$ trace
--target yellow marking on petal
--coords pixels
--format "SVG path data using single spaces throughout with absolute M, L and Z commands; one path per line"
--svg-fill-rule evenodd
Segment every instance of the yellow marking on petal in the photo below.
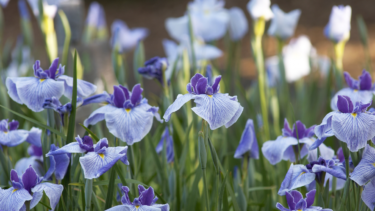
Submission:
M 374 166 L 375 168 L 375 162 L 371 164 Z
M 105 155 L 101 153 L 97 154 L 104 160 Z
M 15 189 L 11 192 L 13 193 L 19 189 Z
M 298 209 L 300 210 L 296 210 L 299 211 L 304 211 L 302 209 Z
M 124 110 L 127 112 L 128 113 L 132 110 L 129 108 Z
M 41 79 L 38 81 L 42 82 L 46 80 L 47 79 Z
M 351 114 L 354 118 L 357 117 L 357 113 L 351 113 Z
M 353 93 L 354 92 L 358 92 L 358 89 L 354 89 Z
M 135 209 L 139 209 L 140 206 L 138 205 L 134 206 L 137 208 Z
M 307 172 L 303 172 L 298 176 L 301 176 Z
M 205 11 L 204 9 L 204 14 L 207 15 L 210 13 L 210 10 L 206 9 Z
M 212 98 L 213 95 L 207 95 L 211 98 Z
M 8 132 L 9 131 L 4 131 L 4 134 L 7 134 Z

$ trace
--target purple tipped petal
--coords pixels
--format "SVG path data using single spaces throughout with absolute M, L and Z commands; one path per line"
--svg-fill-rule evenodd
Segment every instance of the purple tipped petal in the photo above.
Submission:
M 306 194 L 306 199 L 307 207 L 309 207 L 314 203 L 316 191 L 315 189 L 313 190 L 312 190 Z
M 142 100 L 142 94 L 143 90 L 140 85 L 141 84 L 138 84 L 134 86 L 132 90 L 131 99 L 132 104 L 135 106 Z
M 359 78 L 359 89 L 362 90 L 371 90 L 372 86 L 372 81 L 370 73 L 364 70 L 363 70 L 362 74 Z
M 188 83 L 186 88 L 189 93 L 192 94 L 194 93 L 194 89 L 191 84 L 192 83 Z
M 13 121 L 9 123 L 9 130 L 11 130 L 9 131 L 14 130 L 18 129 L 19 126 L 19 122 L 14 120 Z
M 246 124 L 245 128 L 242 134 L 240 142 L 238 146 L 234 155 L 234 158 L 242 158 L 246 152 L 250 152 L 250 157 L 257 159 L 259 158 L 259 150 L 255 133 L 253 122 L 250 118 Z
M 277 203 L 276 205 L 276 209 L 277 208 L 282 211 L 290 211 L 290 209 L 288 209 L 284 207 L 282 207 L 284 206 L 279 203 Z
M 119 86 L 114 86 L 113 101 L 114 105 L 119 108 L 123 108 L 125 100 L 125 95 L 121 88 L 117 87 Z
M 48 71 L 49 71 L 49 74 L 50 78 L 55 79 L 56 74 L 59 62 L 59 58 L 56 58 L 52 63 Z
M 213 92 L 216 93 L 219 91 L 219 84 L 221 80 L 221 77 L 223 76 L 220 75 L 218 76 L 214 79 L 214 82 L 212 86 Z
M 337 107 L 340 112 L 345 113 L 351 113 L 353 110 L 353 104 L 351 100 L 346 96 L 340 96 L 339 94 L 337 102 Z
M 12 169 L 11 172 L 11 181 L 18 182 L 19 182 L 19 178 L 17 172 L 16 171 Z
M 34 169 L 30 166 L 25 172 L 22 176 L 22 182 L 24 186 L 24 188 L 30 192 L 31 194 L 31 189 L 35 187 L 37 183 L 38 177 Z
M 199 80 L 200 79 L 204 77 L 204 76 L 198 73 L 196 74 L 191 78 L 190 83 L 194 89 L 194 92 L 197 93 L 197 90 L 195 90 L 197 84 Z
M 357 89 L 353 87 L 355 86 L 354 85 L 353 80 L 348 72 L 344 72 L 344 77 L 347 84 L 347 85 L 353 89 Z
M 121 188 L 124 193 L 123 197 L 121 199 L 122 204 L 127 204 L 131 205 L 131 201 L 130 201 L 128 193 L 129 193 L 129 188 L 126 186 L 122 186 L 122 188 Z
M 303 209 L 307 208 L 307 204 L 305 200 L 303 199 L 299 200 L 299 201 L 296 205 L 296 209 L 299 210 L 305 210 Z
M 152 187 L 149 187 L 149 188 L 143 191 L 142 192 L 139 197 L 139 201 L 140 201 L 142 205 L 146 205 L 148 206 L 152 205 L 152 204 L 154 197 L 154 191 Z
M 306 128 L 304 124 L 300 121 L 298 120 L 293 127 L 293 136 L 297 138 L 302 139 L 304 136 Z
M 337 151 L 337 160 L 338 158 L 340 162 L 346 161 L 345 160 L 345 159 L 342 148 L 340 147 Z
M 129 90 L 125 87 L 121 85 L 118 86 L 121 88 L 125 95 L 125 99 L 128 100 L 130 99 L 130 95 Z
M 288 137 L 293 136 L 292 130 L 290 128 L 288 120 L 285 118 L 284 121 L 283 136 L 287 136 Z
M 195 87 L 196 93 L 199 94 L 205 94 L 207 89 L 208 82 L 207 78 L 203 77 L 199 79 Z

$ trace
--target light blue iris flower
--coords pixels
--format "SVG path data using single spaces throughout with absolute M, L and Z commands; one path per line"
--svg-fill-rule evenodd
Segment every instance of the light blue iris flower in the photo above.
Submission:
M 246 17 L 244 13 L 240 8 L 236 7 L 232 7 L 228 12 L 229 16 L 229 29 L 231 40 L 236 41 L 237 41 L 243 38 L 244 36 L 248 31 L 248 23 Z
M 324 29 L 324 35 L 329 39 L 337 43 L 341 41 L 343 41 L 349 39 L 351 26 L 350 24 L 351 20 L 351 15 L 352 11 L 350 6 L 345 6 L 341 5 L 339 6 L 333 6 L 332 10 L 330 15 L 329 22 Z
M 20 178 L 15 170 L 11 170 L 11 177 L 12 187 L 8 189 L 0 189 L 0 210 L 15 211 L 22 210 L 26 210 L 25 202 L 30 200 L 30 209 L 34 208 L 39 202 L 42 198 L 44 192 L 49 199 L 50 203 L 50 207 L 54 210 L 58 203 L 63 190 L 63 185 L 44 182 L 48 177 L 39 177 L 33 168 L 30 166 Z
M 324 141 L 326 137 L 332 136 L 336 136 L 339 140 L 345 142 L 350 151 L 355 152 L 362 148 L 366 146 L 368 140 L 372 139 L 375 135 L 375 116 L 370 113 L 366 111 L 370 104 L 362 104 L 362 102 L 357 102 L 355 106 L 353 104 L 351 100 L 348 96 L 344 96 L 338 95 L 337 105 L 338 111 L 334 111 L 327 114 L 324 118 L 321 124 L 315 127 L 314 131 L 316 135 L 319 139 L 312 147 L 316 147 Z
M 260 18 L 264 18 L 267 21 L 273 17 L 273 13 L 271 9 L 270 10 L 271 1 L 269 0 L 250 0 L 247 5 L 248 12 L 249 12 L 253 20 L 256 20 Z
M 9 1 L 10 0 L 0 0 L 0 5 L 5 8 L 7 5 Z
M 1 120 L 0 123 L 0 145 L 4 145 L 9 147 L 13 147 L 18 145 L 24 142 L 25 141 L 36 146 L 42 147 L 41 146 L 41 136 L 42 130 L 34 127 L 29 131 L 21 129 L 18 129 L 19 125 L 18 121 L 14 120 L 8 123 L 8 120 Z
M 293 36 L 296 27 L 301 13 L 301 10 L 297 9 L 292 11 L 288 13 L 286 13 L 279 8 L 277 4 L 272 6 L 272 11 L 274 15 L 269 28 L 268 31 L 268 35 L 284 40 L 285 40 Z
M 46 15 L 51 18 L 54 18 L 57 12 L 57 9 L 60 3 L 60 0 L 42 0 L 43 9 L 43 13 Z M 36 17 L 39 16 L 39 6 L 38 4 L 39 0 L 27 0 L 33 12 Z
M 239 158 L 244 158 L 246 153 L 249 153 L 249 158 L 259 159 L 259 149 L 256 137 L 255 132 L 253 121 L 252 119 L 248 119 L 244 130 L 242 134 L 240 142 L 235 152 L 234 157 L 234 158 L 241 159 Z
M 126 186 L 122 186 L 122 190 L 124 194 L 121 199 L 121 201 L 122 205 L 119 205 L 106 210 L 107 211 L 122 211 L 126 210 L 127 211 L 169 211 L 170 209 L 169 205 L 167 204 L 156 204 L 156 201 L 159 199 L 154 195 L 154 191 L 152 187 L 147 188 L 147 189 L 142 186 L 143 185 L 138 185 L 139 196 L 138 198 L 134 198 L 133 202 L 131 202 L 128 194 L 130 189 Z
M 224 1 L 218 0 L 196 0 L 189 3 L 188 6 L 188 10 L 190 14 L 194 35 L 201 38 L 205 41 L 211 41 L 219 39 L 224 36 L 226 32 L 229 19 L 229 16 L 227 12 L 224 8 Z M 182 41 L 181 40 L 182 37 L 189 35 L 189 18 L 187 14 L 183 16 L 178 18 L 168 18 L 165 23 L 166 28 L 170 36 L 176 40 Z
M 84 122 L 84 126 L 93 125 L 100 121 L 105 120 L 107 127 L 112 134 L 129 145 L 142 140 L 150 130 L 152 126 L 154 116 L 159 122 L 163 122 L 158 113 L 158 107 L 153 107 L 149 105 L 147 99 L 142 97 L 143 90 L 138 83 L 133 88 L 131 93 L 127 88 L 120 85 L 118 86 L 114 86 L 114 93 L 111 95 L 107 94 L 107 98 L 105 102 L 108 104 L 94 111 Z
M 282 131 L 282 136 L 277 137 L 277 139 L 273 141 L 268 141 L 263 144 L 262 149 L 263 154 L 270 163 L 274 165 L 282 160 L 288 160 L 292 162 L 296 161 L 296 154 L 299 150 L 299 159 L 303 158 L 304 156 L 308 155 L 307 159 L 311 162 L 312 161 L 317 160 L 317 150 L 313 149 L 309 150 L 309 147 L 316 142 L 316 138 L 314 138 L 314 126 L 307 128 L 302 122 L 298 121 L 293 125 L 293 129 L 290 129 L 288 121 L 285 119 L 284 123 L 284 127 Z M 326 146 L 324 145 L 320 145 L 319 148 L 321 156 L 325 159 L 331 159 L 334 155 L 334 151 Z M 298 133 L 298 139 L 296 138 Z M 298 143 L 300 145 L 298 148 Z
M 63 154 L 74 153 L 86 153 L 84 156 L 80 157 L 80 163 L 84 173 L 84 177 L 87 179 L 93 179 L 99 177 L 110 169 L 117 161 L 121 160 L 124 164 L 129 165 L 127 158 L 127 151 L 128 147 L 109 147 L 107 138 L 100 139 L 97 144 L 93 144 L 93 140 L 88 136 L 84 136 L 82 140 L 79 136 L 76 138 L 77 142 L 70 143 L 60 148 L 50 152 L 45 155 L 48 156 L 54 156 Z
M 126 52 L 130 50 L 135 47 L 138 43 L 139 42 L 146 38 L 148 34 L 148 30 L 145 28 L 139 28 L 129 29 L 127 25 L 123 21 L 119 20 L 115 20 L 112 24 L 111 28 L 112 34 L 111 42 L 112 48 L 114 48 L 118 47 L 119 52 L 121 53 Z
M 375 164 L 374 166 L 375 160 L 375 149 L 369 145 L 367 144 L 363 153 L 362 158 L 358 165 L 354 168 L 354 170 L 351 174 L 350 179 L 354 181 L 359 185 L 361 186 L 365 185 L 368 181 L 374 178 L 375 178 Z
M 375 178 L 373 178 L 370 182 L 365 185 L 361 197 L 363 201 L 371 211 L 373 211 L 375 207 Z
M 202 118 L 207 121 L 212 131 L 222 126 L 229 127 L 235 123 L 241 114 L 243 110 L 243 108 L 237 100 L 236 96 L 232 97 L 227 94 L 219 93 L 221 76 L 216 77 L 213 84 L 208 85 L 208 79 L 200 74 L 195 74 L 191 79 L 189 84 L 187 84 L 187 91 L 190 93 L 183 95 L 179 94 L 173 104 L 169 106 L 165 113 L 163 117 L 168 122 L 172 113 L 178 110 L 187 102 L 193 99 L 197 106 L 192 109 L 195 113 Z
M 162 135 L 162 137 L 160 141 L 156 147 L 156 151 L 157 153 L 161 153 L 163 150 L 164 143 L 165 143 L 166 149 L 166 154 L 167 162 L 170 163 L 174 161 L 174 155 L 173 142 L 173 138 L 169 133 L 168 127 L 166 127 Z
M 91 27 L 98 28 L 96 29 L 101 29 L 106 27 L 105 12 L 103 7 L 97 2 L 92 2 L 89 7 L 88 13 L 87 15 L 86 24 Z
M 63 95 L 71 99 L 73 86 L 73 78 L 62 74 L 64 74 L 64 66 L 58 66 L 59 60 L 58 58 L 54 60 L 49 69 L 43 70 L 40 66 L 40 61 L 36 61 L 33 67 L 34 71 L 34 77 L 8 77 L 6 81 L 9 96 L 15 101 L 20 104 L 24 104 L 34 112 L 39 112 L 43 110 L 43 106 L 45 99 L 54 97 L 59 98 Z M 85 98 L 93 94 L 96 90 L 96 86 L 88 82 L 77 79 L 77 97 Z

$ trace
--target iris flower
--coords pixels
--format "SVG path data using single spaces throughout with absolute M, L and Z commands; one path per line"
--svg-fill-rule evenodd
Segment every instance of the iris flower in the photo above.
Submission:
M 124 194 L 121 199 L 121 201 L 122 205 L 119 205 L 106 210 L 107 211 L 120 211 L 127 210 L 148 211 L 169 211 L 170 209 L 169 205 L 167 204 L 155 204 L 158 199 L 154 194 L 154 191 L 152 187 L 147 188 L 149 189 L 144 188 L 144 186 L 140 185 L 138 185 L 139 196 L 138 198 L 134 198 L 133 202 L 131 202 L 128 194 L 130 189 L 126 186 L 122 186 L 122 190 Z
M 128 51 L 135 47 L 138 43 L 139 42 L 146 38 L 148 34 L 148 30 L 145 28 L 139 28 L 129 29 L 127 25 L 123 21 L 119 20 L 115 20 L 112 24 L 111 29 L 112 33 L 111 44 L 112 44 L 112 48 L 114 48 L 118 47 L 119 52 L 123 53 Z
M 164 143 L 165 143 L 166 149 L 166 154 L 167 162 L 170 163 L 174 161 L 174 155 L 173 142 L 173 138 L 169 133 L 168 127 L 166 127 L 162 135 L 162 137 L 160 141 L 156 147 L 156 151 L 157 153 L 161 153 L 163 150 Z
M 343 41 L 349 39 L 351 26 L 350 25 L 351 19 L 351 15 L 352 11 L 350 6 L 345 6 L 341 5 L 339 6 L 333 6 L 328 23 L 324 29 L 324 35 L 331 40 L 337 43 L 341 41 Z
M 129 145 L 142 140 L 150 130 L 153 122 L 153 117 L 155 117 L 158 121 L 163 122 L 158 113 L 158 107 L 153 107 L 149 105 L 147 99 L 142 97 L 143 90 L 138 83 L 133 88 L 131 93 L 126 87 L 120 86 L 114 86 L 114 92 L 112 95 L 106 94 L 108 98 L 104 101 L 108 104 L 94 111 L 84 122 L 84 126 L 93 125 L 100 121 L 105 120 L 107 127 L 112 134 Z M 95 99 L 95 96 L 91 97 Z
M 354 107 L 351 100 L 348 96 L 344 96 L 338 95 L 337 105 L 338 111 L 334 111 L 327 114 L 324 118 L 321 124 L 315 127 L 314 131 L 319 139 L 313 146 L 317 146 L 325 140 L 325 137 L 335 136 L 341 141 L 345 142 L 350 151 L 355 152 L 362 148 L 366 146 L 368 140 L 372 139 L 375 135 L 375 116 L 371 114 L 366 112 L 367 109 L 370 105 L 370 103 L 366 104 L 362 104 L 362 102 L 356 102 L 356 105 Z
M 239 158 L 244 158 L 246 153 L 249 153 L 249 157 L 252 158 L 258 159 L 259 157 L 259 149 L 255 133 L 253 121 L 252 119 L 248 119 L 244 130 L 242 134 L 240 142 L 235 152 L 234 157 L 234 158 L 241 159 Z
M 0 4 L 4 9 L 6 7 L 9 1 L 10 0 L 0 0 Z
M 24 104 L 34 112 L 39 112 L 43 110 L 44 100 L 51 97 L 59 98 L 63 95 L 69 98 L 72 98 L 73 78 L 62 74 L 64 74 L 64 66 L 58 66 L 59 59 L 58 58 L 54 60 L 49 69 L 43 70 L 40 66 L 40 61 L 36 61 L 33 67 L 34 71 L 34 77 L 8 77 L 6 81 L 9 96 L 15 101 L 20 104 Z M 87 97 L 96 91 L 96 86 L 88 82 L 77 79 L 77 96 L 83 98 Z
M 317 153 L 316 149 L 309 151 L 309 147 L 317 140 L 314 137 L 314 126 L 307 128 L 302 122 L 298 121 L 293 125 L 293 129 L 290 129 L 288 121 L 285 119 L 284 123 L 284 127 L 282 130 L 282 135 L 278 137 L 273 141 L 268 141 L 264 143 L 262 147 L 262 151 L 264 155 L 269 161 L 273 165 L 274 165 L 282 160 L 289 160 L 292 162 L 296 161 L 296 154 L 300 149 L 299 155 L 299 159 L 303 158 L 306 155 L 308 155 L 308 160 L 311 161 L 317 160 Z M 326 146 L 322 144 L 319 148 L 321 156 L 325 159 L 330 159 L 334 156 L 334 151 Z M 298 148 L 298 143 L 300 144 L 299 149 Z M 296 138 L 298 133 L 298 139 Z
M 217 40 L 224 36 L 226 32 L 229 19 L 228 13 L 224 8 L 224 1 L 220 0 L 194 0 L 193 2 L 189 2 L 188 6 L 188 10 L 190 14 L 192 26 L 193 31 L 194 35 L 202 39 L 207 42 Z M 183 16 L 178 18 L 168 18 L 165 23 L 166 28 L 170 36 L 175 39 L 180 41 L 183 36 L 189 35 L 189 18 L 187 14 Z
M 49 17 L 50 18 L 54 18 L 57 12 L 57 9 L 59 5 L 59 1 L 55 0 L 51 1 L 47 0 L 42 0 L 43 9 L 43 13 Z M 38 4 L 39 0 L 28 0 L 28 2 L 33 12 L 36 17 L 39 16 L 39 6 Z
M 70 143 L 60 148 L 50 152 L 45 155 L 48 156 L 54 156 L 63 154 L 74 153 L 87 153 L 79 159 L 86 179 L 93 179 L 99 177 L 110 169 L 117 161 L 121 160 L 124 164 L 129 165 L 127 158 L 127 147 L 109 147 L 107 138 L 100 139 L 97 144 L 93 144 L 93 140 L 88 136 L 84 136 L 82 140 L 78 135 L 76 138 L 77 142 Z
M 36 206 L 42 198 L 44 192 L 49 199 L 50 203 L 50 207 L 54 210 L 58 203 L 63 190 L 63 185 L 44 182 L 49 176 L 39 177 L 33 168 L 30 166 L 20 178 L 16 171 L 12 169 L 10 176 L 12 184 L 12 187 L 8 189 L 0 189 L 0 210 L 15 211 L 21 210 L 26 210 L 25 202 L 30 200 L 30 209 Z
M 294 191 L 291 191 L 286 193 L 286 197 L 289 208 L 284 207 L 279 203 L 276 204 L 276 208 L 277 208 L 282 211 L 308 211 L 333 211 L 330 209 L 324 209 L 320 207 L 314 206 L 312 206 L 314 202 L 316 190 L 309 191 L 306 195 L 306 199 L 303 198 L 302 194 L 298 191 L 292 190 Z
M 144 77 L 148 79 L 154 79 L 154 78 L 160 82 L 162 85 L 163 77 L 163 71 L 167 69 L 168 65 L 168 62 L 166 58 L 155 57 L 145 62 L 144 67 L 140 67 L 138 70 L 138 73 L 142 75 Z
M 284 179 L 278 192 L 279 195 L 285 195 L 285 193 L 291 190 L 307 185 L 311 184 L 315 180 L 319 184 L 324 184 L 326 172 L 331 175 L 340 179 L 346 180 L 346 176 L 345 169 L 342 163 L 337 160 L 326 160 L 320 157 L 318 160 L 311 162 L 305 166 L 300 164 L 296 165 L 291 164 L 291 165 Z
M 350 87 L 344 88 L 342 89 L 335 94 L 331 101 L 331 109 L 335 111 L 337 111 L 338 110 L 337 105 L 338 96 L 340 95 L 344 95 L 349 97 L 354 104 L 357 102 L 361 102 L 366 103 L 372 102 L 374 90 L 370 73 L 365 70 L 364 69 L 361 76 L 359 76 L 359 80 L 356 80 L 352 78 L 348 72 L 344 72 L 344 76 L 347 84 Z
M 240 8 L 236 7 L 232 7 L 228 12 L 229 16 L 229 30 L 230 36 L 232 41 L 237 41 L 243 38 L 244 36 L 248 31 L 248 23 L 246 17 L 244 13 Z
M 370 182 L 365 185 L 361 197 L 363 201 L 371 211 L 373 211 L 375 207 L 375 178 L 373 178 Z
M 94 39 L 104 40 L 107 36 L 107 29 L 104 9 L 100 4 L 96 2 L 92 2 L 89 7 L 88 14 L 87 14 L 85 30 L 84 35 L 84 39 L 86 42 L 90 42 Z
M 193 76 L 190 81 L 186 88 L 189 93 L 184 95 L 179 94 L 173 104 L 169 106 L 163 117 L 168 123 L 172 113 L 178 110 L 187 102 L 193 98 L 197 106 L 192 109 L 195 113 L 202 118 L 207 121 L 212 131 L 224 125 L 225 125 L 226 129 L 236 122 L 243 110 L 243 108 L 237 100 L 236 96 L 232 97 L 227 94 L 223 94 L 219 92 L 221 76 L 216 77 L 213 84 L 211 85 L 208 84 L 208 79 L 198 73 Z
M 31 144 L 41 147 L 41 136 L 42 130 L 34 127 L 29 131 L 21 129 L 18 129 L 19 125 L 19 122 L 14 120 L 8 123 L 8 120 L 1 120 L 0 123 L 0 145 L 4 145 L 10 147 L 16 146 L 24 142 L 25 141 Z
M 273 17 L 274 15 L 271 9 L 270 8 L 271 3 L 270 0 L 250 0 L 247 5 L 247 8 L 252 18 L 252 19 L 256 20 L 260 18 L 263 18 L 267 21 Z
M 374 178 L 375 178 L 375 149 L 369 145 L 367 144 L 363 153 L 362 158 L 358 165 L 354 168 L 354 170 L 351 174 L 350 178 L 354 181 L 359 185 L 361 186 L 365 185 L 368 181 Z
M 272 11 L 274 15 L 273 20 L 272 18 L 271 24 L 268 30 L 269 35 L 280 39 L 285 40 L 293 36 L 296 27 L 301 13 L 301 10 L 297 9 L 292 11 L 288 13 L 286 13 L 279 8 L 277 4 L 272 6 Z

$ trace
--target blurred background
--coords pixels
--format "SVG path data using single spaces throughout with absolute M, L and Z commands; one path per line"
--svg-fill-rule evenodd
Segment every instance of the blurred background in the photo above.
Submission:
M 350 72 L 355 78 L 360 74 L 365 65 L 365 56 L 361 42 L 356 18 L 361 15 L 367 24 L 370 54 L 372 63 L 374 63 L 375 55 L 374 41 L 375 31 L 375 17 L 372 12 L 375 7 L 375 1 L 359 0 L 271 0 L 271 4 L 278 4 L 280 8 L 286 12 L 299 8 L 302 12 L 294 37 L 301 35 L 307 35 L 316 49 L 318 54 L 333 57 L 332 44 L 323 34 L 324 27 L 327 23 L 333 5 L 350 5 L 352 9 L 351 35 L 346 47 L 344 58 L 344 70 Z M 162 44 L 162 39 L 170 39 L 165 27 L 165 20 L 169 17 L 181 17 L 186 10 L 189 0 L 97 0 L 105 9 L 108 32 L 113 21 L 117 19 L 123 20 L 130 28 L 137 27 L 144 27 L 149 29 L 149 36 L 144 40 L 146 60 L 155 56 L 166 56 Z M 82 35 L 83 26 L 91 0 L 61 0 L 61 7 L 67 15 L 73 32 L 72 45 L 80 50 L 84 49 L 80 42 Z M 14 46 L 17 40 L 17 36 L 21 34 L 20 17 L 16 0 L 10 0 L 8 6 L 3 9 L 5 20 L 3 45 L 7 42 Z M 251 79 L 256 77 L 255 65 L 251 55 L 250 42 L 250 31 L 242 40 L 240 70 L 243 79 Z M 114 81 L 110 55 L 110 48 L 108 42 L 108 48 L 103 47 L 97 48 L 88 46 L 84 47 L 97 52 L 96 58 L 100 60 L 100 67 L 91 67 L 88 63 L 85 67 L 100 69 L 99 74 L 104 76 L 108 84 Z M 35 44 L 32 53 L 34 58 L 44 61 L 48 64 L 47 56 L 43 46 L 43 39 L 35 17 L 31 15 Z M 265 57 L 276 55 L 276 40 L 266 35 L 264 41 Z M 252 22 L 246 7 L 248 0 L 233 0 L 225 2 L 225 8 L 236 6 L 244 10 L 250 26 Z M 223 40 L 216 43 L 223 51 L 223 56 L 215 62 L 217 69 L 223 70 L 226 56 L 223 46 Z M 54 19 L 58 40 L 64 39 L 59 35 L 59 17 Z M 129 71 L 128 82 L 130 86 L 134 84 L 134 78 L 133 71 Z M 132 52 L 127 54 L 128 68 L 131 70 Z M 150 84 L 146 82 L 145 87 L 157 87 L 150 80 Z M 32 13 L 29 7 L 30 14 Z

